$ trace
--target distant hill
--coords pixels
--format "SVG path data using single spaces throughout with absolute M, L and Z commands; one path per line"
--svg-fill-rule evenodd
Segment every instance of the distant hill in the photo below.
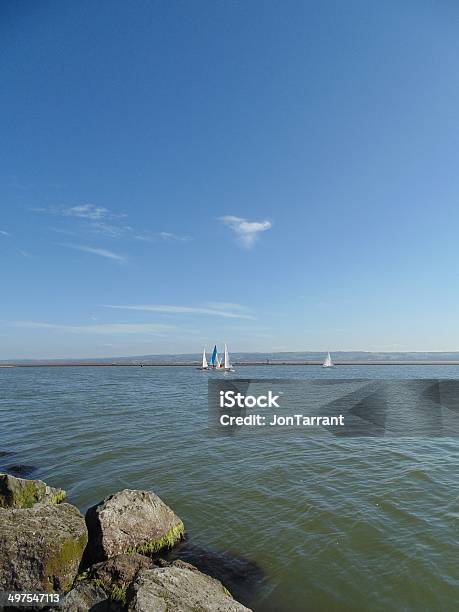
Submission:
M 195 354 L 157 354 L 100 358 L 64 359 L 38 359 L 0 360 L 0 365 L 13 364 L 31 365 L 36 364 L 55 364 L 84 363 L 105 364 L 109 363 L 126 364 L 142 362 L 147 363 L 181 363 L 200 362 L 202 355 L 195 352 Z M 340 362 L 351 361 L 363 362 L 368 361 L 392 361 L 396 362 L 405 361 L 459 361 L 459 352 L 376 352 L 354 351 L 332 351 L 333 360 Z M 231 353 L 233 363 L 241 362 L 314 361 L 322 361 L 325 355 L 323 351 L 307 351 L 303 352 L 251 352 Z

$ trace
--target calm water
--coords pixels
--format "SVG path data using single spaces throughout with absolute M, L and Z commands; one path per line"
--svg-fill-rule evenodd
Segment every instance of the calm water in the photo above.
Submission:
M 458 440 L 451 438 L 434 439 L 336 438 L 291 433 L 262 435 L 247 431 L 235 437 L 210 437 L 207 433 L 207 374 L 185 367 L 126 367 L 66 368 L 0 369 L 0 450 L 16 451 L 16 456 L 2 459 L 4 469 L 10 462 L 36 465 L 35 475 L 67 490 L 71 501 L 83 510 L 111 492 L 127 487 L 155 490 L 184 520 L 191 543 L 209 555 L 225 553 L 249 560 L 258 566 L 253 583 L 241 576 L 238 595 L 257 611 L 320 611 L 457 610 L 459 593 L 458 568 L 459 469 Z M 458 366 L 341 366 L 333 370 L 333 378 L 436 378 L 459 377 Z M 307 378 L 331 376 L 319 366 L 244 367 L 236 374 L 244 377 L 284 377 Z

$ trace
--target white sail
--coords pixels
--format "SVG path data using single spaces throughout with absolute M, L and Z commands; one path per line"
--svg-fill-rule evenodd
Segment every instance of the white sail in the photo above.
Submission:
M 201 369 L 224 372 L 233 372 L 234 370 L 232 366 L 228 349 L 227 345 L 225 343 L 224 347 L 224 351 L 220 355 L 217 350 L 217 346 L 215 345 L 209 362 L 207 361 L 205 347 L 204 349 L 202 359 L 202 365 Z
M 324 362 L 323 365 L 323 367 L 333 367 L 334 365 L 334 364 L 331 358 L 330 352 L 328 352 Z
M 229 354 L 226 343 L 224 346 L 225 347 L 224 354 L 224 366 L 225 370 L 227 370 L 231 369 L 231 366 Z

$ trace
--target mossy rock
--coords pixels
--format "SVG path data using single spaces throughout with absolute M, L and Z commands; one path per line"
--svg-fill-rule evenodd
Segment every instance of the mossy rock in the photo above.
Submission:
M 166 533 L 163 536 L 156 539 L 149 540 L 136 546 L 128 548 L 127 553 L 138 553 L 146 555 L 149 554 L 154 554 L 162 550 L 171 548 L 179 541 L 183 539 L 185 532 L 184 523 L 180 521 L 175 525 Z
M 134 580 L 140 570 L 154 567 L 154 560 L 148 557 L 135 552 L 118 555 L 107 560 L 94 565 L 78 576 L 77 582 L 88 582 L 103 589 L 111 600 L 125 604 L 126 598 L 126 593 L 129 586 Z
M 0 509 L 0 591 L 49 592 L 64 592 L 70 589 L 78 572 L 83 553 L 87 543 L 87 532 L 84 520 L 78 509 L 68 503 L 54 504 L 41 502 L 30 508 L 14 509 Z
M 126 489 L 108 497 L 101 502 L 87 511 L 86 518 L 89 536 L 89 542 L 84 561 L 88 565 L 102 561 L 123 553 L 133 553 L 152 554 L 171 547 L 184 536 L 184 525 L 180 518 L 153 492 Z
M 0 508 L 32 508 L 36 503 L 43 502 L 54 504 L 60 503 L 66 496 L 65 491 L 51 487 L 41 480 L 32 480 L 17 478 L 8 474 L 0 474 Z

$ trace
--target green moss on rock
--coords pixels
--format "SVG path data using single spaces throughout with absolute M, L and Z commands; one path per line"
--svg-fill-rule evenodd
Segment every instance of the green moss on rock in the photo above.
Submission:
M 169 530 L 165 535 L 158 539 L 147 542 L 133 547 L 129 547 L 127 551 L 129 553 L 137 552 L 143 554 L 153 554 L 158 552 L 163 549 L 171 548 L 179 541 L 183 539 L 185 530 L 183 522 L 181 521 Z
M 15 477 L 8 474 L 0 474 L 0 508 L 14 508 L 23 509 L 32 508 L 37 502 L 59 503 L 64 499 L 66 495 L 65 491 L 47 486 L 42 480 L 29 480 Z
M 129 584 L 124 585 L 122 586 L 114 584 L 107 584 L 99 578 L 94 578 L 88 577 L 88 573 L 85 571 L 86 577 L 79 576 L 75 581 L 75 585 L 78 582 L 85 582 L 99 588 L 103 589 L 109 599 L 115 601 L 119 602 L 125 605 L 126 603 L 127 589 L 128 591 Z
M 96 588 L 101 588 L 106 592 L 109 599 L 119 602 L 126 603 L 127 590 L 141 569 L 154 567 L 154 563 L 152 559 L 144 555 L 137 553 L 123 553 L 92 566 L 78 577 L 78 582 L 88 582 Z
M 63 490 L 57 490 L 59 491 L 50 498 L 50 503 L 54 504 L 58 504 L 62 502 L 66 497 L 66 492 Z
M 49 587 L 48 591 L 58 590 L 64 592 L 70 589 L 73 583 L 72 572 L 72 568 L 79 563 L 81 559 L 88 540 L 86 532 L 76 539 L 71 538 L 62 543 L 58 550 L 48 559 L 45 570 L 45 585 Z M 68 578 L 59 580 L 59 584 L 56 584 L 56 576 L 68 576 Z
M 124 606 L 126 603 L 126 599 L 128 587 L 130 585 L 121 586 L 113 585 L 108 591 L 108 595 L 110 599 L 121 602 Z
M 83 517 L 76 507 L 69 504 L 52 504 L 41 501 L 28 508 L 8 508 L 0 510 L 0 586 L 5 590 L 32 592 L 63 592 L 69 589 L 77 575 L 83 553 L 87 543 L 87 531 Z
M 84 581 L 88 579 L 90 574 L 89 570 L 82 571 L 84 572 L 79 573 L 75 579 L 75 583 Z
M 0 477 L 0 507 L 30 508 L 36 503 L 45 497 L 46 491 L 46 484 L 40 481 L 28 480 L 16 478 L 3 473 Z
M 184 535 L 184 525 L 180 518 L 152 491 L 126 489 L 106 497 L 103 501 L 88 509 L 85 519 L 89 534 L 89 545 L 85 552 L 85 564 L 90 565 L 107 560 L 126 553 L 153 554 L 163 549 L 172 547 Z
M 46 490 L 46 486 L 42 483 L 35 485 L 34 481 L 25 481 L 25 485 L 20 489 L 16 492 L 15 500 L 17 507 L 22 508 L 29 508 L 39 501 L 45 496 Z

